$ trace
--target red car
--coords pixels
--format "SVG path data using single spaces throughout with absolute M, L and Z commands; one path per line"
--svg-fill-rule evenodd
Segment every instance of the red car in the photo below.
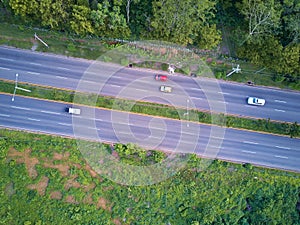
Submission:
M 167 81 L 167 76 L 165 75 L 156 75 L 155 78 L 157 80 L 163 81 Z

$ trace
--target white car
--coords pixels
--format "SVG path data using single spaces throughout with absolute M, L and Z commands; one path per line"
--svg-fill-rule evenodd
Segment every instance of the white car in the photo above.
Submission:
M 81 114 L 81 110 L 78 108 L 77 108 L 70 107 L 66 108 L 67 112 L 71 114 L 80 115 Z
M 162 85 L 161 87 L 160 85 L 160 91 L 163 92 L 168 93 L 172 92 L 172 87 L 168 86 L 166 86 Z
M 248 97 L 247 102 L 249 105 L 256 105 L 261 106 L 265 105 L 265 99 L 263 99 L 255 97 Z

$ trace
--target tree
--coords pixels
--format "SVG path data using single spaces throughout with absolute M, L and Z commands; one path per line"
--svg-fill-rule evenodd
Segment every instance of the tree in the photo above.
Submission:
M 206 30 L 202 28 L 211 24 L 211 20 L 214 16 L 215 2 L 207 0 L 203 1 L 191 0 L 187 0 L 183 1 L 179 0 L 157 0 L 153 2 L 153 17 L 151 23 L 151 31 L 150 36 L 157 39 L 168 41 L 184 45 L 194 44 L 200 37 L 205 40 L 206 39 L 205 35 L 210 33 L 209 32 L 205 33 Z M 211 30 L 215 27 L 211 26 Z M 211 43 L 207 43 L 208 47 Z M 212 39 L 207 38 L 208 41 Z
M 38 1 L 34 0 L 10 0 L 9 3 L 10 6 L 16 15 L 20 15 L 25 21 L 32 20 L 36 19 L 37 15 L 37 13 L 39 10 L 39 5 Z
M 248 24 L 248 38 L 255 36 L 274 32 L 275 28 L 278 28 L 280 20 L 280 14 L 282 12 L 278 9 L 280 8 L 278 4 L 275 4 L 274 0 L 242 0 L 242 3 L 237 3 L 237 7 L 241 14 L 245 15 L 245 20 Z
M 98 3 L 97 10 L 92 10 L 91 15 L 92 22 L 94 27 L 95 27 L 95 33 L 101 36 L 103 36 L 113 38 L 124 38 L 129 37 L 130 33 L 130 31 L 126 23 L 126 20 L 124 16 L 120 13 L 120 6 L 115 6 L 111 7 L 109 0 L 105 0 L 102 4 Z
M 282 13 L 282 29 L 283 27 L 282 34 L 282 44 L 287 45 L 291 43 L 294 44 L 299 44 L 300 30 L 299 21 L 300 23 L 300 1 L 298 0 L 283 0 L 281 2 L 283 10 Z
M 90 19 L 91 13 L 90 9 L 85 6 L 74 5 L 73 7 L 71 20 L 70 22 L 70 26 L 71 28 L 76 34 L 83 35 L 94 33 L 94 32 Z

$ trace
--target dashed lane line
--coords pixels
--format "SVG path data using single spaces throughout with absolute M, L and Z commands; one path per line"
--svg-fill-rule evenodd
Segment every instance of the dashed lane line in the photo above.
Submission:
M 62 123 L 59 122 L 58 124 L 65 126 L 72 126 L 72 124 Z
M 286 101 L 278 100 L 274 100 L 275 102 L 282 103 L 288 103 Z
M 23 110 L 28 110 L 28 111 L 32 109 L 23 107 L 14 106 L 10 106 L 13 108 Z
M 35 121 L 39 122 L 40 120 L 39 119 L 31 118 L 27 118 L 28 120 Z
M 256 152 L 252 151 L 242 150 L 242 152 L 252 154 L 256 154 Z
M 27 73 L 35 75 L 40 75 L 40 73 L 36 72 L 32 72 L 28 71 Z
M 43 65 L 39 63 L 29 62 L 29 64 L 34 65 L 40 66 Z
M 7 70 L 11 70 L 9 68 L 1 67 L 0 68 L 0 69 Z
M 275 146 L 276 148 L 283 149 L 290 150 L 291 148 L 283 146 Z
M 276 109 L 275 110 L 275 111 L 280 112 L 286 112 L 284 110 Z
M 4 114 L 0 114 L 0 116 L 5 117 L 10 117 L 10 115 Z
M 3 58 L 2 57 L 0 58 L 1 60 L 10 61 L 16 61 L 13 59 Z
M 257 144 L 259 143 L 248 141 L 243 141 L 243 143 L 250 144 L 258 145 Z
M 276 158 L 288 159 L 288 157 L 287 156 L 275 155 Z
M 55 76 L 56 78 L 63 79 L 68 79 L 68 78 L 60 76 Z
M 71 69 L 63 67 L 56 67 L 59 69 L 71 71 Z
M 49 111 L 43 111 L 43 110 L 40 112 L 44 113 L 57 115 L 61 115 L 61 113 Z

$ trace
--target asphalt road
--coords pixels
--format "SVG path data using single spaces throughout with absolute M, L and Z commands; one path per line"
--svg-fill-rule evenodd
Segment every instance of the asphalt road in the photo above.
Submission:
M 70 136 L 80 138 L 86 138 L 99 141 L 118 142 L 126 143 L 133 142 L 150 149 L 156 149 L 167 150 L 175 152 L 193 152 L 206 157 L 222 159 L 239 162 L 246 162 L 269 167 L 291 170 L 300 172 L 300 140 L 285 137 L 233 129 L 227 129 L 214 126 L 202 125 L 194 123 L 181 121 L 114 111 L 97 109 L 88 107 L 78 106 L 81 110 L 81 115 L 77 116 L 68 114 L 65 110 L 68 105 L 60 103 L 28 98 L 17 96 L 13 103 L 10 95 L 0 95 L 0 126 L 18 129 L 22 129 L 36 132 L 36 131 L 64 136 Z
M 10 48 L 0 47 L 0 78 L 15 80 L 15 74 L 19 73 L 19 81 L 84 91 L 91 91 L 106 95 L 117 96 L 122 98 L 126 98 L 165 103 L 183 107 L 194 108 L 246 116 L 292 122 L 300 122 L 300 93 L 261 87 L 251 87 L 243 84 L 239 84 L 220 81 L 212 79 L 198 78 L 194 79 L 190 77 L 175 75 L 169 76 L 170 79 L 166 82 L 160 82 L 154 80 L 155 71 L 145 69 L 131 68 L 126 68 L 111 64 L 94 64 L 92 61 L 38 53 Z M 266 105 L 262 107 L 246 105 L 246 99 L 249 96 L 254 96 L 266 99 Z M 163 84 L 168 85 L 173 87 L 174 91 L 168 94 L 159 92 L 159 86 Z

